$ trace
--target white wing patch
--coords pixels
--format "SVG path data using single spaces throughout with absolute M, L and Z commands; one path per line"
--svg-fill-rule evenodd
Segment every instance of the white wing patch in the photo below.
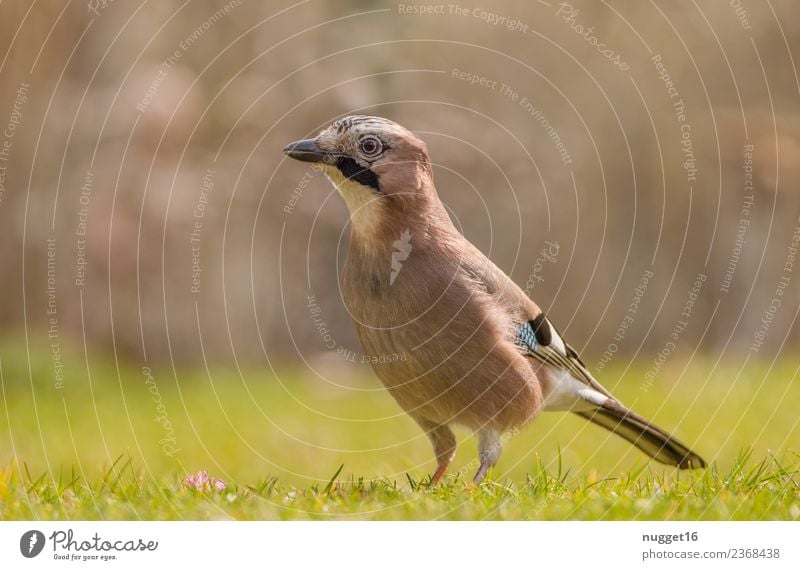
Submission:
M 565 356 L 567 356 L 566 344 L 550 321 L 546 318 L 546 324 L 550 329 L 552 338 L 551 343 L 559 352 Z
M 541 377 L 544 399 L 543 411 L 590 411 L 603 404 L 608 398 L 572 376 L 565 370 L 561 369 L 557 370 L 549 367 L 543 367 Z
M 591 410 L 605 403 L 610 398 L 596 390 L 584 380 L 575 377 L 569 369 L 556 362 L 556 358 L 571 365 L 581 365 L 574 359 L 574 351 L 568 351 L 566 344 L 549 320 L 541 316 L 524 324 L 518 330 L 515 342 L 529 354 L 544 364 L 541 369 L 540 378 L 545 398 L 544 411 L 581 411 Z M 556 357 L 552 352 L 558 352 L 560 356 Z M 546 326 L 546 331 L 542 330 Z

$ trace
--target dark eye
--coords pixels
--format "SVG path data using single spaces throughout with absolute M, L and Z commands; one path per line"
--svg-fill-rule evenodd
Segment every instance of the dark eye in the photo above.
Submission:
M 383 147 L 381 142 L 377 137 L 369 136 L 362 139 L 359 145 L 360 152 L 367 157 L 372 157 L 377 156 L 381 152 Z

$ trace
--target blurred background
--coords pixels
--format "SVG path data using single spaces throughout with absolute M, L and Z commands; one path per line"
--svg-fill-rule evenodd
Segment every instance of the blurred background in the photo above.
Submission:
M 100 464 L 128 452 L 153 470 L 226 463 L 230 479 L 272 472 L 293 480 L 326 480 L 340 463 L 368 476 L 430 469 L 426 440 L 383 392 L 361 357 L 337 284 L 350 232 L 345 206 L 321 174 L 285 158 L 280 149 L 348 113 L 383 115 L 405 126 L 429 143 L 439 193 L 458 226 L 547 311 L 602 381 L 694 443 L 711 458 L 729 461 L 744 447 L 785 453 L 797 445 L 797 316 L 800 305 L 800 82 L 800 15 L 794 2 L 517 2 L 438 4 L 350 1 L 92 1 L 86 2 L 0 2 L 0 360 L 5 401 L 0 460 L 25 460 L 47 471 L 62 463 Z M 593 439 L 566 458 L 573 464 L 611 470 L 643 460 L 624 446 L 592 456 L 604 433 L 590 430 Z M 548 418 L 561 435 L 542 448 L 535 427 L 504 468 L 526 472 L 530 453 L 567 446 L 582 423 Z

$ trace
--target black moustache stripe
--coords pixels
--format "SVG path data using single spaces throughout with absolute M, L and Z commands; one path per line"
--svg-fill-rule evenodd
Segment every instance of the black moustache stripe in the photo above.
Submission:
M 349 179 L 371 188 L 376 191 L 380 191 L 378 176 L 372 171 L 357 164 L 354 159 L 347 157 L 341 157 L 337 159 L 336 166 L 345 178 Z

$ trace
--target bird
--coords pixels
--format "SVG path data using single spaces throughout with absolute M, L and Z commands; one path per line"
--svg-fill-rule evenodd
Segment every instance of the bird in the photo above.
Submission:
M 541 411 L 569 411 L 624 438 L 656 461 L 683 469 L 706 467 L 706 461 L 669 433 L 626 407 L 594 378 L 573 347 L 568 344 L 540 307 L 513 281 L 456 228 L 437 193 L 426 143 L 396 122 L 376 116 L 348 115 L 335 120 L 315 137 L 290 143 L 283 150 L 288 157 L 311 164 L 329 179 L 349 209 L 350 237 L 348 255 L 341 274 L 342 296 L 362 348 L 375 373 L 399 406 L 419 425 L 430 441 L 438 465 L 429 482 L 436 486 L 456 455 L 455 425 L 472 430 L 478 441 L 478 467 L 472 481 L 479 484 L 499 461 L 504 434 L 532 421 Z

